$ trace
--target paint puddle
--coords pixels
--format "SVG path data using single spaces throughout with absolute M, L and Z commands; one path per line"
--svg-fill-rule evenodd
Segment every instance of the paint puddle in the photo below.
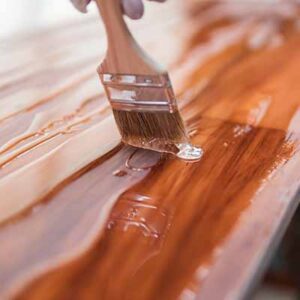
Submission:
M 202 157 L 204 152 L 203 151 L 201 148 L 194 146 L 190 144 L 186 143 L 187 144 L 178 144 L 178 150 L 179 150 L 176 154 L 177 157 L 183 160 L 191 162 L 199 161 Z
M 132 193 L 126 193 L 121 196 L 119 201 L 115 206 L 106 227 L 110 230 L 117 229 L 126 232 L 132 229 L 137 229 L 142 235 L 144 237 L 152 239 L 159 239 L 165 235 L 170 225 L 171 215 L 169 211 L 161 206 L 160 201 L 154 199 L 148 196 Z
M 128 158 L 125 163 L 126 168 L 131 170 L 134 171 L 139 172 L 151 169 L 156 166 L 161 162 L 161 153 L 153 151 L 141 149 L 136 149 Z

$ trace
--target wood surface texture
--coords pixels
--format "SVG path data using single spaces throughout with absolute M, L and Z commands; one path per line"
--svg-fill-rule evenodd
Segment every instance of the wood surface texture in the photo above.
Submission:
M 300 30 L 299 7 L 296 1 L 280 2 L 261 1 L 258 6 L 251 1 L 213 2 L 172 0 L 164 5 L 153 5 L 146 20 L 132 24 L 133 31 L 141 43 L 154 57 L 168 66 L 178 98 L 178 102 L 194 144 L 202 147 L 205 153 L 198 163 L 187 163 L 173 157 L 122 145 L 96 72 L 106 48 L 104 31 L 98 18 L 88 15 L 81 21 L 23 37 L 7 39 L 0 52 L 0 299 L 64 300 L 69 299 L 150 300 L 173 299 L 243 299 L 262 273 L 274 247 L 278 243 L 298 204 L 297 193 L 300 181 L 300 155 L 299 150 L 300 128 Z

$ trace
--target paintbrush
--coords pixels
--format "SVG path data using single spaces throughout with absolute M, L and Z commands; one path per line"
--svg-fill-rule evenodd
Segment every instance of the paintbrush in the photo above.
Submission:
M 102 17 L 106 29 L 108 44 L 108 49 L 104 60 L 98 69 L 99 74 L 112 108 L 116 123 L 121 134 L 123 142 L 137 147 L 146 148 L 158 151 L 177 153 L 182 150 L 182 145 L 188 144 L 188 139 L 183 121 L 180 115 L 170 79 L 167 71 L 151 60 L 140 47 L 131 34 L 123 18 L 122 9 L 120 0 L 96 0 L 98 8 Z

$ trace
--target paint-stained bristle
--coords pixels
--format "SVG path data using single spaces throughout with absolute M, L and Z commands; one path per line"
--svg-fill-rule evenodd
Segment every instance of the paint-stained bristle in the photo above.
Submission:
M 125 142 L 133 145 L 142 147 L 141 143 L 145 141 L 148 142 L 155 139 L 169 143 L 179 143 L 186 142 L 187 137 L 184 125 L 181 117 L 178 111 L 173 113 L 167 112 L 159 112 L 155 111 L 151 112 L 127 111 L 113 110 L 114 116 L 122 137 Z

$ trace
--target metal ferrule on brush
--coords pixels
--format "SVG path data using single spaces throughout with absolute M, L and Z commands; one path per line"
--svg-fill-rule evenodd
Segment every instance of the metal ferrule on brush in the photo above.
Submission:
M 172 113 L 177 111 L 177 104 L 170 80 L 168 74 L 156 75 L 144 75 L 122 74 L 117 74 L 101 73 L 100 71 L 100 77 L 104 87 L 105 91 L 113 109 L 125 111 L 139 111 L 148 112 L 159 111 Z

